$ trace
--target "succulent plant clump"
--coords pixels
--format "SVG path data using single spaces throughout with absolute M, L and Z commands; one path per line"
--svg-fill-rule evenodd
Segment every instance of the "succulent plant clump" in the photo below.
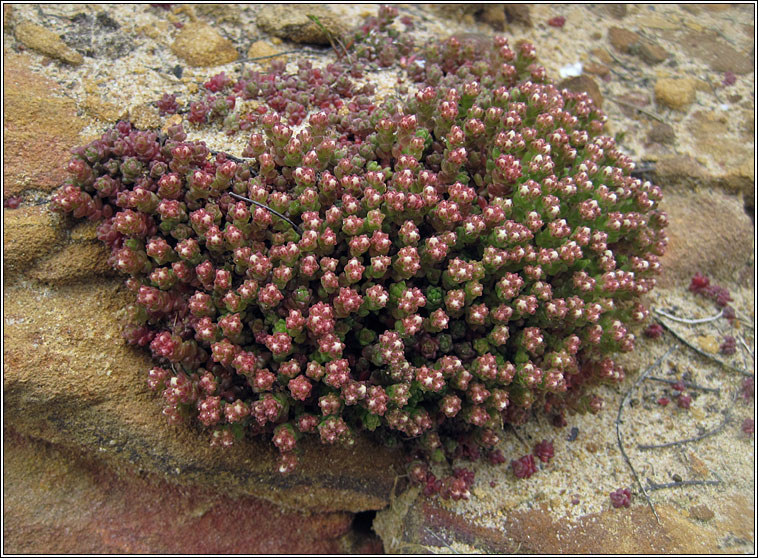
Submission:
M 523 424 L 536 409 L 559 419 L 567 410 L 598 411 L 603 402 L 586 389 L 596 383 L 622 381 L 624 372 L 611 355 L 634 349 L 630 323 L 644 321 L 648 314 L 638 298 L 653 288 L 666 243 L 660 188 L 630 175 L 634 165 L 603 132 L 605 117 L 586 95 L 559 90 L 536 62 L 535 48 L 526 42 L 513 49 L 503 36 L 486 43 L 453 37 L 418 49 L 391 25 L 395 9 L 385 8 L 355 33 L 346 55 L 324 71 L 301 65 L 294 75 L 274 64 L 269 74 L 212 77 L 205 89 L 223 95 L 190 107 L 188 126 L 206 125 L 213 114 L 237 131 L 251 129 L 244 159 L 210 151 L 202 142 L 189 142 L 182 125 L 171 126 L 166 135 L 137 130 L 124 121 L 76 151 L 67 169 L 71 176 L 52 201 L 58 211 L 102 221 L 97 232 L 135 296 L 124 337 L 150 350 L 156 362 L 147 374 L 148 386 L 162 394 L 165 415 L 172 424 L 191 418 L 208 430 L 213 445 L 226 446 L 245 435 L 268 436 L 281 453 L 280 471 L 296 467 L 298 440 L 309 435 L 327 444 L 351 444 L 357 432 L 370 431 L 385 440 L 399 442 L 427 462 L 484 455 L 494 462 L 506 461 L 495 449 L 502 424 Z M 378 103 L 353 81 L 370 65 L 399 66 L 416 91 Z M 453 497 L 465 497 L 472 480 L 462 471 L 441 483 L 417 466 L 419 481 Z M 262 101 L 255 116 L 233 113 L 237 98 L 245 95 Z M 513 462 L 516 475 L 527 477 L 536 470 L 533 455 Z M 176 98 L 168 95 L 161 100 L 162 112 L 176 111 Z M 543 462 L 553 456 L 546 442 L 535 452 Z

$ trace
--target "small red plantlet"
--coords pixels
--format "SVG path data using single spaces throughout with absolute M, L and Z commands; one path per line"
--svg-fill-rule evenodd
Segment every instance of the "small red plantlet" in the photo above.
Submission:
M 552 441 L 544 440 L 535 445 L 534 451 L 534 455 L 539 458 L 541 462 L 547 463 L 554 455 L 554 447 Z
M 21 196 L 12 196 L 4 199 L 3 208 L 14 209 L 19 207 L 22 200 Z
M 518 478 L 528 478 L 537 472 L 536 464 L 533 455 L 529 454 L 511 462 L 511 466 L 515 476 Z
M 741 426 L 741 429 L 745 434 L 750 435 L 754 434 L 754 419 L 750 418 L 746 418 L 743 422 Z
M 743 379 L 742 384 L 740 390 L 740 395 L 745 401 L 749 401 L 754 398 L 754 393 L 755 389 L 754 384 L 754 378 L 751 376 Z
M 736 353 L 736 339 L 732 336 L 726 336 L 721 344 L 719 349 L 721 354 L 728 355 L 732 355 Z
M 682 392 L 677 399 L 677 405 L 681 408 L 685 409 L 689 409 L 691 405 L 692 401 L 692 397 L 688 394 L 684 392 Z
M 644 333 L 645 336 L 651 339 L 656 339 L 661 337 L 664 331 L 663 327 L 657 323 L 652 323 L 645 328 Z
M 565 17 L 561 16 L 557 16 L 548 20 L 548 25 L 552 27 L 561 28 L 565 25 L 566 21 Z
M 620 508 L 622 507 L 629 508 L 631 504 L 632 495 L 628 488 L 620 488 L 614 492 L 610 492 L 610 497 L 611 503 L 614 508 Z

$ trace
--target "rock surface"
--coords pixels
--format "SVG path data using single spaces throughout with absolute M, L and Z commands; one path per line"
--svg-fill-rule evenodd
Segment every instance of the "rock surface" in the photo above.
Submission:
M 695 79 L 690 78 L 662 78 L 656 82 L 654 90 L 657 102 L 671 109 L 682 111 L 686 111 L 695 100 L 697 88 Z
M 274 36 L 283 39 L 287 39 L 298 43 L 324 45 L 330 45 L 330 38 L 339 37 L 347 30 L 333 11 L 326 7 L 317 5 L 271 5 L 263 6 L 258 14 L 256 22 L 261 29 Z M 314 21 L 311 17 L 316 18 L 318 22 Z
M 175 39 L 171 47 L 172 52 L 192 66 L 198 66 L 202 67 L 222 65 L 238 59 L 238 52 L 232 43 L 212 27 L 203 23 L 192 22 L 185 25 Z
M 58 35 L 46 28 L 29 22 L 21 22 L 15 26 L 15 33 L 16 39 L 28 47 L 50 57 L 58 59 L 66 63 L 74 65 L 79 65 L 83 63 L 83 59 L 82 55 L 68 47 L 61 39 Z
M 353 516 L 347 512 L 311 513 L 304 511 L 287 511 L 266 501 L 249 496 L 235 496 L 203 486 L 180 486 L 167 483 L 156 475 L 114 471 L 104 467 L 96 460 L 46 443 L 29 440 L 6 428 L 5 435 L 4 470 L 5 501 L 4 510 L 4 551 L 10 553 L 66 554 L 70 553 L 169 554 L 206 554 L 227 553 L 270 554 L 339 554 L 349 552 L 377 552 L 377 539 L 360 541 L 350 534 Z
M 75 14 L 83 12 L 118 44 L 131 44 L 130 56 L 85 55 L 79 67 L 59 63 L 20 40 L 17 25 L 4 28 L 5 136 L 4 198 L 21 196 L 21 208 L 4 210 L 4 375 L 5 449 L 4 550 L 16 553 L 219 553 L 377 552 L 377 541 L 354 526 L 355 514 L 385 508 L 374 526 L 388 552 L 406 552 L 673 553 L 754 552 L 753 502 L 743 496 L 754 492 L 754 439 L 738 430 L 743 420 L 754 416 L 753 401 L 732 400 L 743 378 L 693 354 L 683 345 L 655 375 L 721 388 L 720 394 L 696 392 L 691 411 L 657 405 L 658 398 L 672 395 L 668 384 L 643 382 L 625 413 L 627 451 L 643 476 L 663 484 L 675 474 L 686 480 L 729 479 L 729 486 L 691 486 L 651 493 L 662 523 L 658 525 L 619 453 L 614 430 L 615 413 L 635 374 L 617 389 L 602 390 L 607 410 L 596 417 L 576 415 L 564 430 L 540 420 L 504 437 L 502 447 L 509 460 L 529 452 L 532 444 L 546 437 L 555 441 L 556 457 L 529 480 L 517 480 L 507 467 L 477 466 L 477 479 L 469 502 L 428 501 L 412 491 L 402 494 L 403 456 L 362 439 L 354 450 L 308 445 L 298 471 L 284 478 L 274 471 L 276 452 L 267 441 L 246 441 L 225 452 L 211 449 L 199 428 L 165 426 L 158 399 L 145 386 L 148 354 L 127 346 L 120 337 L 120 312 L 131 296 L 111 271 L 91 225 L 71 223 L 49 214 L 48 195 L 64 178 L 70 149 L 100 134 L 105 123 L 127 113 L 146 128 L 164 125 L 152 103 L 168 90 L 181 96 L 197 89 L 212 73 L 236 71 L 233 61 L 257 39 L 273 44 L 271 34 L 293 42 L 307 35 L 266 29 L 266 6 L 232 6 L 222 11 L 113 5 L 104 18 L 98 7 L 47 5 L 43 11 L 60 16 L 43 21 L 33 5 L 3 6 L 14 21 L 49 26 L 59 40 L 80 32 Z M 754 189 L 754 131 L 742 124 L 754 118 L 750 20 L 742 6 L 693 12 L 677 6 L 569 6 L 536 4 L 519 16 L 512 6 L 503 8 L 507 32 L 534 42 L 550 76 L 570 62 L 593 63 L 613 134 L 624 131 L 621 147 L 636 160 L 656 163 L 652 178 L 664 188 L 671 237 L 662 286 L 650 302 L 682 316 L 701 318 L 717 313 L 711 304 L 685 291 L 692 273 L 699 270 L 730 287 L 738 313 L 754 323 L 754 229 L 742 206 Z M 415 18 L 419 38 L 467 32 L 490 34 L 500 20 L 480 24 L 471 16 L 440 20 L 438 12 L 412 5 L 400 13 Z M 719 426 L 724 408 L 732 414 L 720 434 L 701 442 L 653 454 L 636 447 L 653 439 L 677 440 Z M 625 365 L 630 372 L 643 370 L 676 341 L 669 333 L 659 342 L 643 341 Z M 724 334 L 712 323 L 675 330 L 694 345 L 706 338 L 714 352 Z M 656 84 L 671 79 L 677 87 L 694 75 L 706 82 L 690 83 L 683 101 L 664 102 Z M 629 50 L 606 51 L 610 26 L 639 31 Z M 665 121 L 668 128 L 651 131 L 661 122 L 638 110 L 624 111 L 615 101 L 633 93 L 659 102 L 639 107 Z M 669 57 L 654 68 L 640 63 L 638 44 L 657 44 Z M 335 7 L 336 21 L 349 26 L 375 6 Z M 631 509 L 611 509 L 608 493 L 626 485 L 634 494 Z M 546 22 L 557 15 L 567 18 L 563 29 L 550 28 Z M 722 84 L 724 71 L 739 75 L 731 86 Z M 198 29 L 212 40 L 207 44 L 196 40 Z M 702 30 L 717 29 L 730 41 Z M 331 51 L 313 61 L 326 63 Z M 210 71 L 187 66 L 220 66 Z

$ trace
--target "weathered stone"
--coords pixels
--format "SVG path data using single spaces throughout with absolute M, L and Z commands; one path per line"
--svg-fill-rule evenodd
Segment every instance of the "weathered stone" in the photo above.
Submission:
M 625 28 L 611 27 L 608 32 L 608 37 L 609 41 L 616 51 L 621 52 L 621 53 L 628 54 L 631 48 L 639 42 L 640 36 L 636 33 Z
M 611 65 L 614 61 L 609 52 L 604 48 L 592 49 L 591 54 L 594 56 L 601 62 L 607 65 Z
M 632 52 L 635 54 L 648 64 L 653 65 L 659 64 L 665 61 L 669 57 L 669 53 L 664 48 L 657 44 L 645 41 L 644 41 L 633 47 Z
M 122 107 L 104 100 L 94 95 L 88 95 L 85 100 L 83 106 L 84 110 L 90 115 L 104 122 L 110 123 L 114 123 L 123 118 L 126 112 Z
M 26 438 L 6 429 L 4 433 L 4 552 L 14 553 L 65 554 L 71 553 L 228 554 L 293 554 L 363 552 L 372 549 L 373 538 L 369 536 L 357 537 L 349 535 L 353 519 L 352 514 L 343 512 L 311 513 L 284 509 L 269 502 L 249 496 L 234 496 L 222 488 L 217 490 L 195 485 L 179 486 L 153 474 L 137 474 L 124 470 L 118 471 L 104 466 L 92 453 L 85 455 L 60 447 Z
M 17 40 L 26 46 L 43 54 L 60 60 L 66 63 L 74 65 L 78 65 L 83 63 L 83 59 L 82 55 L 68 47 L 57 34 L 43 27 L 30 22 L 21 22 L 15 26 L 15 35 Z
M 506 16 L 508 22 L 520 24 L 530 28 L 533 25 L 531 15 L 531 7 L 527 4 L 504 4 L 503 6 Z
M 690 508 L 690 512 L 692 517 L 701 521 L 708 521 L 712 519 L 715 515 L 713 511 L 705 505 L 695 505 Z
M 190 22 L 183 27 L 171 45 L 171 49 L 174 54 L 192 66 L 204 67 L 221 65 L 232 62 L 238 58 L 238 52 L 232 43 L 212 27 L 206 24 L 198 22 Z
M 656 143 L 664 145 L 671 145 L 675 143 L 676 139 L 676 134 L 674 129 L 670 124 L 654 121 L 651 126 L 648 132 L 647 139 L 648 143 Z
M 46 207 L 23 207 L 15 210 L 3 209 L 4 230 L 3 241 L 4 270 L 11 273 L 25 271 L 38 259 L 55 251 L 57 243 L 62 239 L 63 233 L 61 229 L 55 226 L 55 220 Z
M 264 40 L 258 40 L 251 44 L 247 52 L 247 58 L 255 58 L 275 55 L 280 53 L 281 49 L 275 46 L 269 42 Z
M 622 19 L 626 16 L 627 12 L 627 6 L 624 4 L 618 4 L 612 3 L 603 5 L 604 10 L 612 17 L 616 19 Z
M 238 5 L 217 3 L 219 4 L 199 4 L 195 6 L 197 14 L 204 17 L 211 18 L 217 23 L 240 23 L 240 6 Z
M 154 130 L 160 128 L 162 124 L 162 120 L 158 108 L 151 103 L 144 104 L 141 104 L 131 108 L 129 111 L 129 120 L 138 130 Z
M 107 261 L 108 253 L 104 246 L 98 241 L 72 242 L 63 246 L 61 250 L 53 253 L 46 259 L 39 261 L 35 267 L 29 271 L 29 276 L 46 283 L 61 284 L 72 283 L 89 278 L 114 274 Z
M 5 53 L 3 70 L 4 84 L 4 170 L 3 191 L 4 197 L 16 195 L 28 189 L 50 191 L 58 187 L 66 177 L 65 166 L 70 158 L 69 150 L 80 142 L 79 133 L 85 122 L 76 115 L 76 104 L 69 98 L 64 97 L 60 88 L 53 81 L 29 70 L 31 62 L 28 56 Z
M 582 75 L 565 79 L 559 83 L 559 88 L 561 89 L 565 88 L 571 91 L 579 93 L 582 92 L 586 92 L 590 96 L 597 107 L 602 109 L 603 101 L 603 96 L 596 82 L 590 77 L 586 75 Z
M 457 513 L 444 504 L 419 496 L 417 492 L 409 492 L 398 498 L 392 508 L 379 513 L 374 528 L 384 542 L 386 553 L 457 553 L 586 554 L 601 553 L 611 549 L 616 553 L 646 554 L 657 553 L 699 553 L 718 552 L 722 547 L 723 531 L 716 527 L 704 529 L 702 524 L 695 523 L 683 512 L 670 505 L 655 504 L 661 520 L 659 524 L 646 505 L 638 505 L 622 512 L 614 509 L 569 520 L 553 516 L 544 504 L 534 505 L 532 509 L 515 511 L 495 516 Z M 740 496 L 729 494 L 730 501 L 740 502 Z M 730 532 L 736 534 L 737 528 L 727 527 Z
M 172 27 L 169 21 L 163 20 L 154 22 L 138 27 L 136 31 L 140 34 L 162 44 L 167 44 L 171 31 Z
M 607 65 L 591 62 L 584 65 L 584 71 L 590 74 L 597 75 L 601 77 L 609 76 L 610 70 Z
M 751 274 L 754 267 L 753 254 L 753 226 L 744 211 L 742 196 L 726 193 L 719 189 L 704 187 L 698 189 L 696 195 L 688 188 L 674 186 L 675 175 L 672 180 L 660 176 L 661 164 L 655 169 L 659 176 L 656 182 L 663 185 L 665 195 L 661 206 L 668 213 L 670 225 L 667 230 L 669 244 L 663 262 L 664 273 L 659 282 L 662 286 L 686 285 L 695 272 L 704 273 L 723 283 L 739 281 Z
M 495 29 L 501 31 L 505 29 L 507 21 L 506 13 L 502 5 L 496 4 L 488 4 L 483 6 L 480 18 L 484 23 L 486 23 Z
M 646 107 L 650 104 L 650 98 L 648 92 L 631 90 L 627 93 L 616 96 L 617 103 L 620 110 L 625 116 L 636 120 L 641 118 L 645 118 L 643 114 L 638 109 L 642 109 Z
M 729 132 L 729 126 L 734 114 L 721 111 L 696 111 L 688 123 L 688 129 L 694 139 L 703 158 L 707 158 L 718 167 L 730 172 L 747 162 L 754 160 L 754 146 L 746 143 L 740 138 L 732 136 Z
M 291 40 L 298 43 L 330 45 L 330 35 L 338 37 L 345 33 L 347 29 L 332 10 L 324 6 L 319 5 L 293 4 L 283 5 L 269 4 L 260 7 L 257 16 L 256 22 L 259 27 L 266 32 L 281 38 Z M 308 17 L 309 16 L 316 17 L 320 25 Z
M 682 111 L 686 111 L 695 100 L 697 87 L 696 80 L 692 78 L 687 77 L 685 78 L 661 78 L 656 83 L 654 89 L 657 102 L 672 109 Z
M 725 72 L 730 71 L 736 74 L 746 74 L 754 71 L 754 62 L 749 54 L 739 51 L 710 32 L 691 32 L 687 34 L 680 40 L 680 44 L 687 54 L 704 62 L 715 72 Z
M 395 476 L 403 472 L 401 455 L 361 437 L 353 448 L 326 447 L 317 440 L 305 439 L 298 444 L 302 449 L 298 470 L 285 477 L 276 471 L 277 451 L 267 439 L 244 440 L 223 451 L 209 447 L 209 433 L 192 426 L 169 427 L 162 416 L 160 398 L 146 388 L 146 371 L 153 365 L 148 352 L 128 346 L 121 338 L 122 310 L 134 297 L 122 285 L 122 278 L 31 288 L 20 281 L 4 288 L 4 424 L 26 435 L 71 448 L 98 448 L 98 455 L 111 466 L 133 468 L 165 476 L 174 483 L 195 484 L 222 489 L 232 497 L 251 495 L 289 507 L 307 510 L 354 512 L 382 508 L 387 504 Z
M 690 157 L 684 156 L 673 156 L 657 160 L 655 171 L 655 182 L 666 187 L 669 185 L 680 186 L 691 188 L 705 184 L 707 173 L 705 168 L 695 160 Z
M 3 4 L 2 8 L 3 10 L 3 28 L 12 31 L 12 30 L 16 23 L 16 13 L 11 4 Z

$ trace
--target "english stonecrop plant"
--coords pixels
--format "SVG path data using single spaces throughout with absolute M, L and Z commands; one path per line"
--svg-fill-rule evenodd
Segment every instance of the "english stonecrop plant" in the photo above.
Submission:
M 54 197 L 54 209 L 101 221 L 97 235 L 111 249 L 111 263 L 135 294 L 124 336 L 131 343 L 149 348 L 156 362 L 147 375 L 148 386 L 162 395 L 165 416 L 173 425 L 191 419 L 209 430 L 212 445 L 227 446 L 244 435 L 269 437 L 281 453 L 280 471 L 296 468 L 299 438 L 313 435 L 327 444 L 351 444 L 357 432 L 371 431 L 388 442 L 402 443 L 425 462 L 483 455 L 496 462 L 505 460 L 495 447 L 502 424 L 521 424 L 538 408 L 559 422 L 566 410 L 597 411 L 603 402 L 585 389 L 599 382 L 619 382 L 624 374 L 611 355 L 634 349 L 629 324 L 648 317 L 639 297 L 653 288 L 666 242 L 660 188 L 630 175 L 634 165 L 602 131 L 605 117 L 586 95 L 557 89 L 536 62 L 535 47 L 495 37 L 488 46 L 455 37 L 420 48 L 392 25 L 395 8 L 384 8 L 350 38 L 345 55 L 322 70 L 301 62 L 294 74 L 275 62 L 267 73 L 247 72 L 236 81 L 222 74 L 212 77 L 197 100 L 189 102 L 189 127 L 217 122 L 230 133 L 252 130 L 242 158 L 210 151 L 202 142 L 188 141 L 182 125 L 171 126 L 164 137 L 122 122 L 78 150 L 68 167 L 71 177 Z M 358 85 L 368 66 L 399 66 L 416 92 L 375 104 L 372 85 Z M 466 497 L 474 476 L 460 469 L 446 479 L 436 480 L 423 463 L 413 465 L 411 478 L 448 497 Z M 175 96 L 167 94 L 157 105 L 166 113 L 180 109 Z M 258 99 L 258 109 L 243 115 L 239 100 Z

